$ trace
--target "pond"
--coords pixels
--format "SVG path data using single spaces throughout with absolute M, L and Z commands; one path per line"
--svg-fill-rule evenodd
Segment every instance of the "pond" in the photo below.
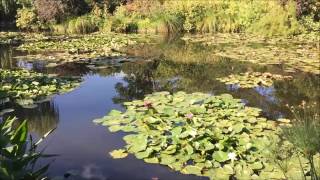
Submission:
M 33 70 L 39 72 L 81 77 L 82 82 L 79 87 L 68 93 L 54 96 L 51 100 L 38 104 L 37 108 L 29 109 L 23 108 L 13 103 L 9 102 L 0 106 L 1 109 L 10 108 L 15 110 L 2 116 L 16 116 L 21 120 L 26 118 L 29 122 L 29 128 L 33 136 L 39 137 L 51 129 L 56 128 L 53 134 L 51 134 L 41 146 L 49 154 L 58 154 L 55 158 L 41 161 L 42 164 L 49 162 L 51 163 L 48 173 L 50 177 L 61 176 L 67 172 L 77 174 L 75 179 L 115 179 L 148 180 L 163 179 L 167 180 L 174 179 L 193 180 L 206 178 L 189 175 L 183 175 L 164 166 L 147 164 L 133 156 L 120 160 L 112 159 L 108 152 L 121 148 L 125 144 L 122 138 L 125 133 L 111 133 L 105 127 L 94 124 L 92 120 L 103 116 L 113 109 L 124 111 L 123 102 L 139 99 L 143 99 L 145 95 L 153 92 L 164 91 L 174 92 L 183 91 L 190 93 L 195 92 L 200 92 L 218 95 L 224 93 L 228 93 L 241 100 L 249 106 L 261 108 L 264 116 L 270 119 L 290 118 L 291 114 L 286 105 L 299 105 L 302 101 L 311 102 L 319 102 L 320 98 L 319 92 L 320 88 L 319 75 L 305 72 L 289 72 L 282 64 L 272 65 L 258 65 L 254 63 L 238 61 L 228 57 L 212 57 L 212 48 L 198 44 L 189 44 L 179 39 L 166 39 L 156 44 L 144 46 L 135 46 L 125 49 L 131 57 L 121 57 L 113 59 L 102 59 L 98 61 L 100 68 L 96 68 L 90 62 L 82 63 L 72 62 L 49 68 L 46 61 L 37 60 L 31 61 L 23 58 L 27 53 L 16 50 L 13 46 L 0 45 L 0 68 L 9 69 L 19 67 Z M 244 73 L 249 71 L 262 72 L 294 76 L 294 80 L 276 81 L 269 87 L 259 86 L 252 88 L 241 88 L 235 85 L 227 85 L 217 79 L 231 74 Z M 211 58 L 216 60 L 209 62 L 201 62 L 201 58 Z M 194 59 L 189 62 L 183 61 L 186 59 Z

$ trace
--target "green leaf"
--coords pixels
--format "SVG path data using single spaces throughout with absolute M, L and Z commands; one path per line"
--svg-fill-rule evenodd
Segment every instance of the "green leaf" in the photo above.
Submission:
M 219 162 L 224 162 L 228 160 L 229 160 L 228 155 L 228 153 L 221 151 L 218 151 L 214 152 L 212 156 L 214 160 L 218 161 Z
M 15 131 L 13 137 L 11 139 L 13 143 L 17 144 L 21 143 L 25 143 L 27 138 L 28 132 L 27 126 L 27 122 L 25 119 Z
M 119 150 L 113 150 L 113 151 L 109 153 L 114 159 L 119 159 L 127 157 L 128 153 L 127 154 L 126 150 L 122 149 L 117 149 Z
M 183 168 L 181 172 L 185 174 L 189 174 L 200 175 L 203 173 L 201 172 L 202 170 L 203 169 L 197 166 L 190 165 L 186 165 L 188 166 L 185 166 L 185 168 Z

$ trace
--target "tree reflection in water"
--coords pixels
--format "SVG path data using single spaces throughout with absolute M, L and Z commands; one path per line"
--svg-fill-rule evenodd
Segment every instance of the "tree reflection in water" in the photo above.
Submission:
M 59 120 L 59 112 L 55 105 L 53 101 L 49 101 L 38 104 L 38 107 L 31 109 L 27 109 L 20 107 L 19 106 L 15 107 L 15 114 L 21 121 L 25 119 L 28 121 L 28 127 L 30 132 L 35 133 L 39 136 L 39 137 L 44 135 L 44 134 L 57 127 Z
M 236 97 L 245 100 L 249 105 L 263 109 L 266 116 L 273 119 L 290 116 L 290 112 L 285 104 L 296 105 L 300 104 L 302 100 L 307 101 L 319 101 L 319 76 L 310 74 L 298 73 L 292 74 L 296 77 L 291 81 L 283 81 L 275 82 L 274 86 L 267 88 L 263 87 L 251 89 L 231 88 L 216 80 L 216 78 L 225 77 L 231 74 L 243 73 L 248 71 L 269 72 L 277 74 L 286 74 L 281 66 L 273 65 L 264 66 L 245 62 L 241 62 L 226 58 L 210 57 L 210 49 L 198 51 L 200 47 L 193 47 L 183 44 L 176 46 L 170 44 L 157 47 L 147 47 L 141 49 L 141 53 L 137 50 L 130 50 L 136 55 L 143 55 L 147 52 L 155 55 L 156 61 L 150 61 L 139 63 L 126 63 L 121 67 L 121 71 L 125 73 L 124 81 L 116 84 L 115 89 L 119 92 L 117 96 L 113 98 L 114 103 L 120 103 L 137 99 L 141 99 L 147 94 L 158 91 L 164 91 L 175 92 L 180 90 L 187 92 L 201 92 L 214 94 L 229 93 Z M 201 58 L 215 58 L 214 62 L 203 63 L 197 63 L 196 57 Z M 184 58 L 189 59 L 184 62 Z

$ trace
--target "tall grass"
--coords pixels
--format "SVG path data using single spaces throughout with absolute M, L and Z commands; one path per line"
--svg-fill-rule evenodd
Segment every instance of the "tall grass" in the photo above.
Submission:
M 262 34 L 270 36 L 277 35 L 282 35 L 284 36 L 293 35 L 297 34 L 301 32 L 301 28 L 299 23 L 296 17 L 296 7 L 295 2 L 291 1 L 284 7 L 283 7 L 276 3 L 272 3 L 270 7 L 270 11 L 269 11 L 262 17 L 258 20 L 254 22 L 253 23 L 248 30 L 250 32 Z
M 182 30 L 183 23 L 183 19 L 180 14 L 176 13 L 176 14 L 168 12 L 161 12 L 157 14 L 152 18 L 154 22 L 154 26 L 156 27 L 156 32 L 157 32 L 164 33 L 162 32 L 169 33 L 174 33 L 178 32 Z
M 319 180 L 319 172 L 317 172 L 317 162 L 315 162 L 315 156 L 320 153 L 320 120 L 319 107 L 316 103 L 308 106 L 303 102 L 301 106 L 297 109 L 298 108 L 292 108 L 292 112 L 293 112 L 295 119 L 292 124 L 292 127 L 284 128 L 284 134 L 287 139 L 294 144 L 297 149 L 307 158 L 311 167 L 310 172 L 311 180 Z
M 72 19 L 71 19 L 61 24 L 55 24 L 51 25 L 51 29 L 54 33 L 59 34 L 86 34 L 94 32 L 99 30 L 99 27 L 102 22 L 101 23 L 101 19 L 94 16 L 88 15 L 84 15 L 86 16 L 82 16 Z

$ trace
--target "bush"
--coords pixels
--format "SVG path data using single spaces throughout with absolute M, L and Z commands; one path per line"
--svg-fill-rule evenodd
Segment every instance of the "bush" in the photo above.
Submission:
M 278 35 L 286 36 L 299 34 L 302 30 L 302 28 L 299 23 L 296 17 L 296 7 L 294 2 L 289 3 L 283 7 L 281 7 L 278 3 L 272 4 L 271 9 L 270 11 L 265 14 L 262 18 L 252 24 L 249 30 L 249 32 L 257 33 L 269 36 Z
M 91 33 L 98 30 L 98 27 L 96 23 L 92 18 L 93 17 L 87 16 L 82 16 L 75 19 L 70 20 L 68 23 L 68 27 L 67 32 L 70 34 L 84 34 Z
M 112 21 L 109 17 L 108 19 L 104 19 L 100 26 L 99 27 L 99 31 L 102 32 L 106 33 L 107 32 L 111 32 L 112 26 Z
M 119 32 L 136 32 L 138 28 L 136 16 L 135 14 L 130 14 L 127 10 L 125 6 L 118 6 L 116 10 L 113 17 L 112 18 L 112 31 Z
M 67 24 L 63 23 L 64 24 L 51 24 L 50 28 L 52 32 L 54 32 L 56 34 L 66 34 L 67 32 L 68 27 Z
M 23 9 L 18 9 L 17 13 L 16 26 L 21 29 L 26 30 L 32 30 L 34 31 L 39 29 L 39 27 L 36 13 L 35 13 L 34 9 L 30 8 L 21 8 Z
M 39 18 L 42 22 L 53 22 L 58 23 L 63 21 L 64 20 L 68 17 L 73 16 L 80 15 L 84 13 L 88 10 L 88 7 L 86 3 L 82 0 L 35 0 L 35 5 Z

